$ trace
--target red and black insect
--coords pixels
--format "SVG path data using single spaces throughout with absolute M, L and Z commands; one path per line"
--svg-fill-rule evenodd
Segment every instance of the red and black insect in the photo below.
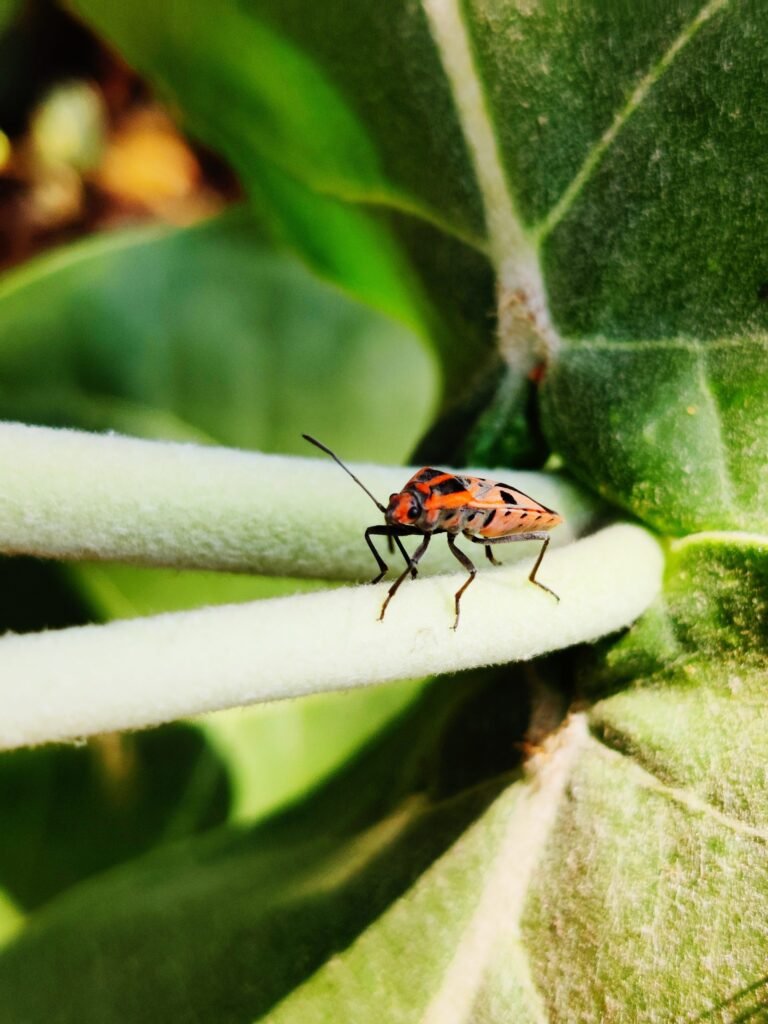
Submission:
M 429 467 L 422 468 L 409 480 L 401 491 L 390 496 L 386 508 L 330 449 L 309 435 L 303 434 L 304 439 L 330 455 L 368 495 L 385 516 L 385 525 L 367 527 L 364 536 L 381 572 L 370 582 L 378 583 L 389 569 L 372 541 L 373 536 L 387 536 L 391 552 L 395 543 L 406 562 L 406 568 L 390 587 L 381 609 L 379 620 L 383 619 L 389 602 L 409 574 L 415 579 L 418 564 L 425 553 L 434 534 L 445 533 L 451 552 L 470 575 L 455 594 L 455 630 L 459 622 L 460 599 L 475 577 L 477 569 L 468 556 L 456 546 L 456 537 L 461 534 L 472 542 L 484 545 L 487 558 L 494 565 L 501 564 L 494 557 L 491 545 L 531 540 L 542 541 L 542 546 L 529 577 L 530 581 L 559 600 L 559 596 L 535 578 L 550 540 L 549 531 L 563 521 L 561 516 L 511 485 L 476 477 L 455 474 Z M 400 540 L 406 536 L 419 536 L 423 539 L 411 556 Z

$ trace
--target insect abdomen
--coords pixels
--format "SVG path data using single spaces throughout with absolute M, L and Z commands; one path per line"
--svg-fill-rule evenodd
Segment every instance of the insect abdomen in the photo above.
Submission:
M 463 529 L 478 536 L 491 538 L 534 531 L 548 530 L 562 522 L 561 517 L 550 510 L 519 507 L 498 506 L 500 507 L 480 510 L 467 510 L 465 517 L 466 524 Z

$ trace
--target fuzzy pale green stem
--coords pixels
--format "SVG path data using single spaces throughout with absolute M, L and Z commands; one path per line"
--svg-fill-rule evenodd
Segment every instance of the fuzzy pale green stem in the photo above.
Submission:
M 642 528 L 621 524 L 549 554 L 542 564 L 540 578 L 561 595 L 560 603 L 527 582 L 528 565 L 484 571 L 464 596 L 460 626 L 453 632 L 453 596 L 464 574 L 406 582 L 382 622 L 376 621 L 387 584 L 345 589 L 25 636 L 11 636 L 0 640 L 0 746 L 10 747 L 87 735 L 107 730 L 150 725 L 186 715 L 231 706 L 531 658 L 554 649 L 591 640 L 629 624 L 648 606 L 660 589 L 663 559 L 657 542 Z
M 93 559 L 300 577 L 365 580 L 374 574 L 375 564 L 361 537 L 365 526 L 382 522 L 381 512 L 329 458 L 291 458 L 197 445 L 159 442 L 0 423 L 0 552 L 70 559 Z M 568 524 L 555 532 L 553 543 L 565 543 L 583 531 L 595 505 L 573 486 L 551 475 L 514 472 L 510 481 L 563 514 Z M 404 485 L 410 471 L 402 468 L 354 467 L 361 479 L 383 500 Z M 422 564 L 426 574 L 456 565 L 442 545 Z M 503 557 L 508 561 L 527 552 L 513 551 Z

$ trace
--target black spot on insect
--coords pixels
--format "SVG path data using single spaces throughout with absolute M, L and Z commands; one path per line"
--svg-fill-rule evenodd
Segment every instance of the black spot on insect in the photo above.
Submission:
M 507 504 L 513 505 L 517 505 L 518 503 L 514 495 L 509 492 L 505 490 L 501 490 L 500 495 L 503 501 Z
M 435 477 L 442 476 L 444 471 L 437 469 L 429 468 L 425 468 L 418 475 L 418 480 L 424 482 L 434 479 Z
M 520 514 L 520 518 L 523 519 L 527 517 L 528 513 L 527 512 L 523 512 L 521 513 Z
M 437 495 L 447 495 L 462 492 L 466 490 L 466 486 L 461 481 L 454 477 L 451 477 L 446 480 L 434 486 L 433 493 Z
M 768 301 L 768 281 L 765 281 L 758 286 L 757 291 L 757 299 L 762 302 Z
M 497 510 L 493 509 L 486 514 L 483 524 L 483 528 L 488 527 L 494 519 Z

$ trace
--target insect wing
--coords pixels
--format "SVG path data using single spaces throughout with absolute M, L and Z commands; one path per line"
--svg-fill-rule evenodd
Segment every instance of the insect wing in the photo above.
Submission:
M 415 490 L 421 495 L 424 506 L 427 511 L 437 511 L 464 507 L 472 498 L 472 492 L 470 488 L 472 478 L 457 475 L 429 467 L 425 467 L 412 477 L 406 486 L 405 490 Z
M 552 510 L 538 502 L 530 496 L 511 485 L 481 478 L 472 477 L 467 479 L 470 485 L 471 496 L 467 503 L 473 507 L 482 508 L 500 507 L 515 508 L 526 511 L 553 513 Z
M 481 478 L 470 478 L 472 494 L 467 504 L 466 526 L 471 533 L 484 537 L 491 538 L 551 528 L 561 521 L 558 514 L 512 485 Z

